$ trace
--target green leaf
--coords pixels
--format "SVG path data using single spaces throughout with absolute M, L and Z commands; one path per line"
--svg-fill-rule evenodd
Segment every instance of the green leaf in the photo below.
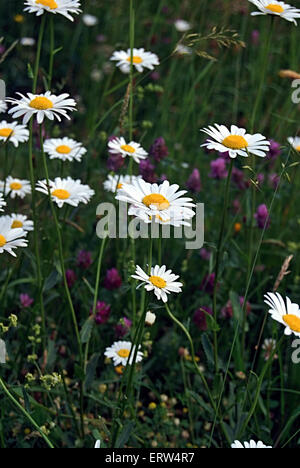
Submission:
M 94 316 L 90 316 L 86 321 L 83 326 L 80 333 L 81 342 L 84 344 L 88 342 L 90 338 L 94 324 Z
M 96 354 L 93 354 L 89 361 L 87 365 L 85 381 L 85 390 L 88 390 L 93 382 L 95 377 L 96 370 L 100 355 L 99 353 L 94 353 Z
M 46 278 L 45 283 L 43 289 L 44 292 L 51 290 L 61 279 L 61 275 L 55 270 L 50 273 L 50 275 Z
M 116 442 L 116 448 L 121 448 L 127 443 L 134 428 L 134 422 L 130 421 L 124 427 Z
M 202 334 L 201 339 L 202 345 L 209 365 L 214 366 L 213 348 L 212 344 L 209 339 L 207 335 L 208 334 Z

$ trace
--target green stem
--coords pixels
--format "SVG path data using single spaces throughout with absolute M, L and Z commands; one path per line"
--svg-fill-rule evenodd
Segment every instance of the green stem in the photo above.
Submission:
M 8 389 L 5 384 L 1 377 L 0 378 L 0 385 L 2 388 L 4 392 L 11 401 L 13 405 L 17 407 L 29 421 L 38 432 L 45 441 L 47 444 L 49 448 L 54 448 L 54 446 L 35 421 L 30 415 L 23 407 L 13 396 Z
M 34 75 L 33 81 L 32 92 L 34 94 L 36 93 L 38 77 L 38 75 L 40 60 L 42 44 L 45 27 L 45 24 L 46 16 L 44 13 L 41 20 L 39 34 L 37 48 L 37 52 L 35 64 Z
M 204 386 L 208 396 L 211 404 L 217 416 L 217 408 L 215 402 L 211 393 L 207 382 L 203 374 L 196 361 L 193 341 L 188 331 L 185 327 L 172 313 L 167 303 L 165 303 L 165 307 L 170 318 L 174 322 L 179 326 L 186 336 L 190 344 L 192 361 L 194 365 L 196 372 L 200 377 Z M 222 430 L 225 437 L 229 444 L 233 443 L 232 442 L 222 421 L 220 416 L 220 426 Z
M 48 169 L 47 165 L 46 156 L 44 150 L 42 130 L 42 126 L 40 124 L 40 140 L 42 156 L 46 180 L 48 189 L 48 193 L 51 210 L 54 221 L 55 224 L 58 242 L 59 254 L 60 265 L 62 274 L 65 291 L 72 318 L 74 329 L 75 334 L 77 341 L 79 354 L 80 366 L 83 372 L 84 370 L 84 359 L 81 341 L 79 331 L 76 315 L 74 308 L 67 281 L 64 262 L 63 249 L 61 233 L 56 212 L 52 198 L 50 190 Z M 84 431 L 83 408 L 83 382 L 80 378 L 80 407 L 81 423 L 82 439 L 84 436 Z
M 105 249 L 106 238 L 105 236 L 100 244 L 98 259 L 97 265 L 96 282 L 94 292 L 94 296 L 92 312 L 94 318 L 96 311 L 98 296 L 100 280 L 102 262 L 103 258 L 103 254 Z M 90 338 L 89 338 L 86 344 L 85 353 L 84 364 L 84 368 L 86 372 L 86 368 L 88 357 L 88 352 L 89 348 Z
M 50 23 L 50 54 L 49 63 L 48 82 L 48 90 L 51 90 L 52 79 L 53 75 L 54 52 L 55 43 L 54 34 L 54 20 L 52 15 L 49 15 Z
M 223 240 L 226 222 L 227 216 L 229 197 L 229 191 L 232 171 L 233 169 L 233 160 L 231 160 L 227 178 L 225 190 L 224 204 L 219 237 L 217 247 L 216 257 L 215 272 L 215 278 L 213 292 L 213 314 L 215 322 L 217 322 L 217 294 L 218 284 L 220 265 L 220 261 L 222 256 L 223 244 Z M 217 331 L 213 331 L 214 341 L 214 353 L 215 367 L 217 373 L 219 366 L 218 361 L 218 348 Z

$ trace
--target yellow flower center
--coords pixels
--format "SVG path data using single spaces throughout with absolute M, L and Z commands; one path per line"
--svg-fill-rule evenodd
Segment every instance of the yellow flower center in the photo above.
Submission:
M 22 184 L 18 182 L 12 182 L 10 185 L 11 190 L 20 190 L 22 188 Z
M 118 183 L 117 188 L 117 189 L 121 189 L 123 186 L 123 184 L 122 183 Z
M 56 148 L 56 151 L 61 154 L 69 154 L 71 152 L 71 148 L 69 146 L 65 145 L 61 145 Z
M 130 350 L 123 348 L 125 349 L 121 349 L 116 353 L 122 358 L 128 358 L 130 353 Z
M 24 16 L 20 14 L 18 14 L 14 16 L 14 21 L 18 23 L 23 23 L 24 21 Z
M 14 133 L 12 129 L 8 128 L 3 128 L 1 129 L 0 130 L 0 136 L 6 138 L 10 137 L 13 133 Z
M 39 110 L 47 110 L 53 108 L 53 104 L 48 98 L 44 97 L 36 97 L 30 102 L 29 106 L 32 108 Z
M 0 247 L 3 247 L 6 243 L 6 238 L 2 235 L 0 233 Z
M 141 57 L 137 56 L 133 56 L 132 61 L 132 63 L 136 64 L 140 64 L 144 61 L 143 60 Z M 129 62 L 131 61 L 131 57 L 128 57 L 127 60 Z
M 122 144 L 121 149 L 124 151 L 132 154 L 135 153 L 135 148 L 130 145 L 123 145 Z
M 298 152 L 300 152 L 300 145 L 295 148 Z
M 162 195 L 153 193 L 144 197 L 142 201 L 144 205 L 146 205 L 148 207 L 151 205 L 155 205 L 157 209 L 161 211 L 167 209 L 170 205 L 169 201 Z
M 14 220 L 11 226 L 12 229 L 18 228 L 22 228 L 23 227 L 23 223 L 22 222 L 18 220 Z
M 151 276 L 150 275 L 149 280 L 154 286 L 159 288 L 161 289 L 165 288 L 167 284 L 165 280 L 163 278 L 156 276 Z
M 222 144 L 228 148 L 236 150 L 242 149 L 247 147 L 249 145 L 248 144 L 245 138 L 239 135 L 230 135 L 224 139 L 222 143 Z
M 284 8 L 280 5 L 276 4 L 272 4 L 272 3 L 268 5 L 265 8 L 269 10 L 274 13 L 279 13 L 279 14 L 284 12 Z
M 40 4 L 44 6 L 49 7 L 51 9 L 55 9 L 59 6 L 58 5 L 55 1 L 56 0 L 36 0 L 36 4 Z
M 282 317 L 285 323 L 294 331 L 300 333 L 300 318 L 295 315 L 291 314 L 287 314 Z
M 51 193 L 52 195 L 53 196 L 59 198 L 61 200 L 65 200 L 69 198 L 70 197 L 70 193 L 66 190 L 62 189 L 56 189 Z

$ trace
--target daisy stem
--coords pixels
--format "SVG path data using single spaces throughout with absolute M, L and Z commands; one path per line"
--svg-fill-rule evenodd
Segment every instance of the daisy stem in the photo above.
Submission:
M 92 312 L 93 318 L 95 317 L 98 297 L 99 287 L 100 281 L 101 269 L 103 257 L 107 237 L 103 237 L 102 241 L 100 244 L 98 259 L 97 265 L 96 280 L 94 292 L 94 296 Z M 85 348 L 84 369 L 86 373 L 86 368 L 87 364 L 88 356 L 89 345 L 90 341 L 90 336 L 87 342 Z
M 0 385 L 2 389 L 14 406 L 15 406 L 19 409 L 32 425 L 39 433 L 44 440 L 48 446 L 50 448 L 54 448 L 53 444 L 51 442 L 36 422 L 30 415 L 23 407 L 14 397 L 10 392 L 1 377 L 0 378 Z
M 5 196 L 6 191 L 6 187 L 7 171 L 8 152 L 8 147 L 6 143 L 5 145 L 4 152 L 5 152 L 4 159 L 4 178 L 3 195 Z
M 36 263 L 37 286 L 39 298 L 40 308 L 42 319 L 42 330 L 43 352 L 46 348 L 46 325 L 44 303 L 43 298 L 42 283 L 41 262 L 39 249 L 38 236 L 38 227 L 35 198 L 35 180 L 33 164 L 33 119 L 31 119 L 29 126 L 29 167 L 31 188 L 32 198 L 32 214 L 34 227 L 33 232 L 34 240 L 34 244 Z
M 52 79 L 53 73 L 54 53 L 55 42 L 54 33 L 54 20 L 52 15 L 49 15 L 50 25 L 50 54 L 49 63 L 48 82 L 48 90 L 51 90 Z
M 133 135 L 133 50 L 134 46 L 135 26 L 135 14 L 133 4 L 133 0 L 130 0 L 130 22 L 129 31 L 130 35 L 129 39 L 130 43 L 130 63 L 129 86 L 130 90 L 129 101 L 129 140 L 132 141 Z M 129 168 L 129 173 L 132 178 L 133 172 L 133 159 L 134 158 L 130 157 Z
M 218 410 L 215 402 L 209 388 L 207 381 L 199 367 L 196 361 L 193 341 L 190 334 L 183 324 L 173 315 L 167 303 L 165 303 L 165 307 L 169 316 L 174 323 L 178 325 L 186 336 L 189 342 L 191 351 L 192 361 L 194 365 L 196 372 L 200 377 L 204 386 L 208 396 L 211 404 L 218 418 Z M 220 426 L 227 441 L 230 443 L 232 442 L 228 434 L 226 429 L 223 424 L 220 416 Z
M 64 287 L 72 318 L 75 334 L 77 340 L 79 355 L 79 360 L 82 371 L 84 374 L 84 358 L 78 325 L 76 315 L 73 304 L 68 285 L 66 275 L 64 261 L 62 241 L 60 227 L 54 205 L 52 199 L 50 190 L 48 169 L 47 165 L 46 156 L 44 150 L 43 138 L 42 131 L 42 124 L 39 127 L 41 149 L 44 168 L 47 185 L 48 189 L 48 193 L 51 210 L 55 225 L 57 234 L 59 252 L 59 256 L 61 271 L 63 278 Z M 84 438 L 84 431 L 83 408 L 83 380 L 84 379 L 80 378 L 80 408 L 81 426 L 82 438 Z
M 45 25 L 46 15 L 44 14 L 43 13 L 40 25 L 38 41 L 37 50 L 34 73 L 32 91 L 34 95 L 36 93 L 38 77 L 39 68 L 41 52 L 43 36 L 44 35 Z
M 215 278 L 213 292 L 213 314 L 215 322 L 217 322 L 217 293 L 219 274 L 220 267 L 220 263 L 222 255 L 223 240 L 227 215 L 229 199 L 229 191 L 231 178 L 233 167 L 233 160 L 231 160 L 226 183 L 224 201 L 224 205 L 218 242 L 217 247 L 216 257 L 215 272 Z M 215 367 L 217 373 L 218 371 L 218 348 L 217 331 L 213 331 L 214 341 L 214 353 Z

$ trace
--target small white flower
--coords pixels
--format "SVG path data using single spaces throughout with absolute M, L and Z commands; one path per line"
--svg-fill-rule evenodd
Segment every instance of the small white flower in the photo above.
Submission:
M 0 113 L 5 113 L 7 109 L 7 105 L 5 101 L 4 100 L 0 100 Z
M 135 162 L 139 164 L 140 160 L 147 159 L 148 153 L 142 148 L 140 144 L 133 141 L 127 143 L 123 137 L 119 137 L 121 138 L 116 138 L 110 141 L 109 141 L 108 145 L 110 153 L 115 154 L 121 154 L 124 159 L 127 156 L 132 157 Z
M 270 339 L 265 339 L 263 345 L 262 344 L 262 348 L 264 351 L 264 358 L 267 362 L 276 348 L 277 343 L 275 339 L 269 338 Z M 276 358 L 279 356 L 275 355 L 274 354 L 274 358 Z
M 1 212 L 5 211 L 2 209 L 5 205 L 6 207 L 6 203 L 4 199 L 2 194 L 0 192 L 0 210 Z M 1 191 L 1 187 L 0 185 L 0 189 Z
M 177 293 L 181 292 L 182 283 L 176 281 L 180 276 L 173 274 L 171 270 L 166 270 L 166 266 L 164 265 L 160 267 L 157 264 L 155 267 L 151 267 L 151 271 L 150 276 L 147 274 L 137 265 L 136 268 L 136 274 L 131 276 L 136 279 L 145 283 L 145 289 L 148 291 L 153 291 L 158 300 L 162 300 L 165 304 L 168 300 L 168 294 L 173 293 Z
M 13 144 L 16 147 L 18 147 L 19 143 L 27 142 L 29 138 L 29 132 L 26 126 L 24 125 L 19 125 L 18 122 L 13 122 L 9 123 L 4 120 L 0 122 L 0 141 L 5 141 L 9 138 L 9 142 Z
M 192 28 L 190 27 L 192 27 L 190 23 L 182 19 L 179 19 L 174 22 L 174 25 L 177 31 L 182 32 L 186 32 Z
M 44 151 L 48 154 L 50 159 L 59 159 L 63 161 L 69 161 L 71 162 L 75 160 L 81 163 L 82 156 L 88 151 L 83 147 L 81 143 L 67 137 L 62 138 L 50 139 L 44 141 Z
M 296 151 L 300 152 L 300 137 L 290 137 L 288 138 L 287 139 L 287 140 L 289 143 Z
M 246 442 L 242 443 L 240 441 L 236 440 L 235 440 L 231 447 L 232 448 L 236 449 L 237 448 L 247 448 L 245 449 L 252 448 L 266 448 L 270 449 L 273 447 L 269 446 L 266 446 L 262 441 L 258 441 L 257 444 L 254 440 L 250 440 L 250 442 Z
M 33 221 L 29 220 L 27 216 L 19 214 L 13 214 L 15 213 L 8 215 L 7 215 L 0 217 L 0 219 L 4 219 L 8 221 L 10 221 L 11 225 L 10 224 L 11 229 L 22 228 L 25 232 L 26 236 L 28 232 L 33 231 L 34 228 Z
M 106 348 L 104 355 L 109 358 L 112 359 L 115 366 L 121 365 L 126 366 L 130 354 L 132 343 L 127 341 L 119 341 L 114 343 L 111 347 Z M 142 361 L 143 356 L 142 352 L 138 350 L 135 363 Z M 131 365 L 133 362 L 135 351 L 135 345 L 133 347 L 130 358 L 129 364 Z M 139 350 L 141 347 L 139 345 Z
M 143 72 L 144 68 L 151 70 L 153 70 L 155 65 L 159 65 L 159 59 L 156 54 L 150 52 L 146 52 L 143 47 L 139 49 L 133 48 L 133 65 L 139 73 Z M 115 51 L 112 56 L 110 60 L 117 62 L 116 66 L 117 65 L 123 73 L 130 73 L 131 53 L 131 48 L 126 51 Z
M 70 177 L 63 179 L 58 177 L 53 180 L 49 180 L 50 190 L 51 195 L 53 201 L 57 203 L 58 207 L 61 208 L 65 203 L 77 207 L 81 203 L 87 204 L 95 193 L 88 185 L 83 185 L 79 179 L 75 180 Z M 48 195 L 48 191 L 47 184 L 46 180 L 37 181 L 36 190 Z
M 77 14 L 81 13 L 80 4 L 80 0 L 26 0 L 24 4 L 25 7 L 24 10 L 30 13 L 34 13 L 38 16 L 42 15 L 45 12 L 49 12 L 55 14 L 60 14 L 64 16 L 71 21 L 74 21 L 72 14 Z
M 284 334 L 289 335 L 293 334 L 300 337 L 300 314 L 299 305 L 291 302 L 291 300 L 286 296 L 286 303 L 282 297 L 279 293 L 268 293 L 264 296 L 265 298 L 265 303 L 270 307 L 269 312 L 274 320 L 284 325 L 285 329 Z
M 26 195 L 31 193 L 31 188 L 30 181 L 11 177 L 12 176 L 8 176 L 5 183 L 2 181 L 0 181 L 0 191 L 3 191 L 5 185 L 5 191 L 4 195 L 6 195 L 10 194 L 10 196 L 13 200 L 15 197 L 19 197 L 23 199 Z
M 98 18 L 95 16 L 88 14 L 84 14 L 82 17 L 83 22 L 86 26 L 90 27 L 94 26 L 98 24 Z
M 214 150 L 223 153 L 228 151 L 231 158 L 235 158 L 239 155 L 245 157 L 247 157 L 250 153 L 264 158 L 269 150 L 270 143 L 262 134 L 255 134 L 251 135 L 247 133 L 245 129 L 232 125 L 231 126 L 230 131 L 226 126 L 215 124 L 216 127 L 210 126 L 201 130 L 203 132 L 209 135 L 213 140 L 208 139 L 201 147 L 206 147 L 210 150 Z
M 269 14 L 279 16 L 288 21 L 293 22 L 296 26 L 297 24 L 296 18 L 300 18 L 300 10 L 290 5 L 280 1 L 274 0 L 248 0 L 253 4 L 261 11 L 257 12 L 252 12 L 251 14 L 252 16 L 261 15 L 265 15 Z
M 164 181 L 161 185 L 147 183 L 142 179 L 138 179 L 129 184 L 123 184 L 122 190 L 116 196 L 116 200 L 124 201 L 131 204 L 128 214 L 138 217 L 146 223 L 151 223 L 153 220 L 160 224 L 169 224 L 175 226 L 186 225 L 190 225 L 189 221 L 195 214 L 192 208 L 195 206 L 191 198 L 182 197 L 187 191 L 178 191 L 179 187 L 176 183 L 171 185 L 168 181 Z
M 145 319 L 145 324 L 149 326 L 155 325 L 154 324 L 156 320 L 156 315 L 150 311 L 147 311 Z
M 57 118 L 60 122 L 62 116 L 70 120 L 68 113 L 76 110 L 76 102 L 65 93 L 57 96 L 52 94 L 49 90 L 46 93 L 38 95 L 37 94 L 27 93 L 27 97 L 21 93 L 17 93 L 22 99 L 17 99 L 9 98 L 6 100 L 14 105 L 8 112 L 13 115 L 14 119 L 23 116 L 23 124 L 27 124 L 32 117 L 36 114 L 38 125 L 43 122 L 45 117 L 51 120 Z
M 24 239 L 25 234 L 24 230 L 20 228 L 12 229 L 10 220 L 5 219 L 3 216 L 0 220 L 0 254 L 4 253 L 5 251 L 12 255 L 16 257 L 16 254 L 12 251 L 18 247 L 27 247 L 28 240 Z
M 182 44 L 177 44 L 176 48 L 175 49 L 174 53 L 177 53 L 179 55 L 191 55 L 192 53 L 192 48 L 190 47 L 188 47 Z
M 130 184 L 132 180 L 133 181 L 142 178 L 142 176 L 119 175 L 113 175 L 109 174 L 105 182 L 103 184 L 105 190 L 114 193 L 118 190 L 122 189 L 124 183 L 126 184 Z
M 22 39 L 21 37 L 20 43 L 22 46 L 27 47 L 31 47 L 35 45 L 35 39 L 30 37 L 23 37 Z

